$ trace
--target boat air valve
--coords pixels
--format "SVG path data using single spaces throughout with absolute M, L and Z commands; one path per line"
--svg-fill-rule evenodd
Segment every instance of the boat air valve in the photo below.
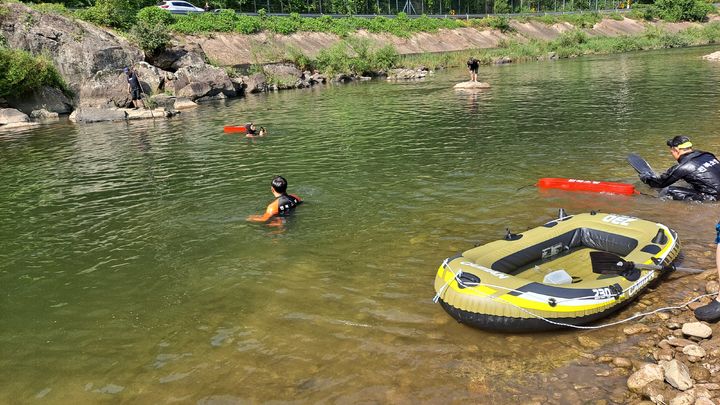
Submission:
M 506 234 L 504 238 L 506 240 L 510 241 L 514 241 L 519 239 L 522 238 L 522 234 L 515 234 L 510 231 L 509 228 L 506 228 Z
M 558 212 L 558 218 L 559 220 L 563 220 L 568 216 L 566 212 L 563 208 L 560 208 Z
M 551 307 L 555 307 L 557 304 L 557 302 L 555 298 L 549 298 L 548 303 Z

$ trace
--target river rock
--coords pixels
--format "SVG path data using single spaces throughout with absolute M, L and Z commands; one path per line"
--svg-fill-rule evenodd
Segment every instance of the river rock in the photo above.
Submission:
M 47 120 L 54 119 L 58 119 L 60 115 L 56 112 L 50 112 L 44 109 L 39 109 L 41 110 L 34 110 L 30 113 L 30 117 L 34 119 Z
M 691 344 L 695 343 L 687 339 L 681 338 L 671 338 L 666 341 L 672 346 L 675 347 L 683 347 Z
M 633 367 L 632 361 L 626 358 L 622 357 L 615 357 L 612 362 L 615 367 L 624 368 L 629 369 Z
M 3 4 L 8 11 L 3 17 L 0 26 L 0 36 L 4 37 L 8 47 L 27 51 L 36 55 L 43 54 L 51 58 L 55 66 L 70 88 L 76 94 L 81 94 L 80 88 L 99 71 L 110 70 L 119 70 L 135 62 L 143 60 L 143 52 L 120 36 L 89 23 L 54 13 L 40 13 L 19 2 Z
M 669 405 L 693 405 L 695 402 L 695 397 L 693 393 L 687 392 L 683 392 L 676 396 L 671 400 L 670 399 Z
M 675 388 L 684 391 L 692 388 L 693 384 L 689 370 L 685 364 L 675 359 L 659 363 L 664 371 L 664 379 Z
M 655 404 L 667 404 L 667 399 L 672 396 L 672 394 L 665 383 L 661 380 L 652 380 L 647 385 L 643 386 L 641 392 L 642 396 L 648 399 Z
M 148 119 L 167 118 L 178 114 L 178 111 L 170 111 L 163 108 L 157 108 L 155 109 L 140 109 L 136 110 L 132 109 L 126 110 L 127 118 L 129 120 Z
M 465 90 L 478 90 L 487 89 L 491 87 L 489 83 L 483 82 L 479 82 L 467 81 L 465 82 L 457 83 L 454 87 L 454 89 Z
M 706 55 L 703 56 L 702 59 L 712 61 L 720 61 L 720 51 L 717 51 L 710 54 Z
M 292 64 L 283 63 L 279 64 L 263 65 L 263 71 L 269 82 L 271 82 L 275 85 L 277 89 L 284 89 L 302 87 L 302 79 L 303 73 Z
M 86 123 L 109 121 L 122 121 L 127 119 L 127 114 L 124 110 L 114 109 L 108 109 L 88 107 L 81 107 L 74 111 L 69 118 L 71 122 Z
M 707 294 L 714 294 L 719 292 L 720 290 L 720 284 L 718 281 L 712 280 L 708 282 L 707 282 L 705 286 L 705 290 Z
M 35 110 L 44 110 L 60 114 L 69 114 L 73 109 L 73 103 L 60 89 L 44 86 L 28 94 L 18 95 L 12 95 L 8 97 L 7 101 L 9 105 L 27 114 Z
M 179 97 L 186 97 L 194 101 L 198 99 L 212 97 L 222 93 L 224 96 L 231 97 L 236 96 L 236 91 L 225 70 L 207 65 L 197 67 L 195 66 L 189 66 L 181 68 L 175 73 L 175 80 L 173 80 L 175 95 Z
M 22 123 L 26 123 L 30 122 L 30 118 L 24 113 L 15 109 L 9 108 L 0 109 L 0 125 L 17 124 Z
M 642 333 L 646 333 L 650 332 L 650 328 L 646 325 L 642 324 L 634 324 L 623 328 L 623 332 L 627 335 L 633 335 Z
M 589 349 L 593 349 L 597 348 L 601 346 L 601 343 L 600 343 L 589 336 L 583 335 L 577 337 L 578 341 L 582 347 Z
M 714 403 L 711 399 L 703 397 L 698 397 L 700 398 L 697 398 L 694 404 L 695 405 L 715 405 L 715 401 Z
M 198 106 L 198 104 L 186 98 L 177 98 L 174 104 L 174 108 L 177 110 L 190 109 L 194 108 Z
M 429 71 L 422 69 L 407 69 L 401 68 L 399 69 L 390 69 L 387 73 L 387 80 L 411 80 L 422 79 L 426 77 Z
M 712 334 L 712 329 L 704 323 L 698 322 L 691 322 L 683 324 L 682 330 L 683 334 L 687 336 L 696 337 L 702 339 L 709 338 Z
M 697 345 L 693 344 L 692 345 L 688 345 L 683 348 L 682 352 L 687 355 L 690 356 L 698 357 L 700 358 L 705 357 L 706 353 L 704 349 Z
M 205 65 L 206 56 L 199 44 L 191 43 L 190 44 L 178 45 L 174 45 L 167 48 L 152 58 L 153 64 L 159 68 L 168 71 L 175 72 L 179 69 L 190 66 L 201 66 Z
M 671 349 L 658 349 L 653 351 L 653 357 L 654 357 L 656 361 L 666 360 L 666 361 L 674 359 L 673 358 L 675 350 Z
M 266 76 L 262 73 L 257 73 L 252 75 L 243 77 L 244 87 L 246 93 L 259 93 L 267 91 L 267 80 Z
M 628 388 L 633 392 L 638 393 L 642 393 L 644 387 L 653 381 L 664 381 L 664 370 L 660 365 L 648 363 L 646 363 L 628 378 L 627 383 Z

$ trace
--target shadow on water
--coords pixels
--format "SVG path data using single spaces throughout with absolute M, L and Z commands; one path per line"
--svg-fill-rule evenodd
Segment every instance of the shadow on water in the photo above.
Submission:
M 503 236 L 505 228 L 520 232 L 555 217 L 560 207 L 572 214 L 594 210 L 632 215 L 664 223 L 678 231 L 684 247 L 683 265 L 710 269 L 713 229 L 719 207 L 667 202 L 648 197 L 542 191 L 530 186 L 543 176 L 640 183 L 624 158 L 629 151 L 642 153 L 656 169 L 672 164 L 663 141 L 673 134 L 688 133 L 699 148 L 720 151 L 715 102 L 720 69 L 697 59 L 707 48 L 486 68 L 480 75 L 494 87 L 475 95 L 452 91 L 452 84 L 465 79 L 465 71 L 440 72 L 423 83 L 368 83 L 275 93 L 209 104 L 170 120 L 82 125 L 61 122 L 14 134 L 0 134 L 0 245 L 1 316 L 0 321 L 0 402 L 46 400 L 55 403 L 100 402 L 341 402 L 489 402 L 540 398 L 567 403 L 587 397 L 618 398 L 624 394 L 623 375 L 598 376 L 604 366 L 586 363 L 587 352 L 633 353 L 640 337 L 625 337 L 617 326 L 607 330 L 513 335 L 487 333 L 459 325 L 432 302 L 434 274 L 443 258 Z M 289 179 L 289 190 L 307 201 L 283 228 L 273 229 L 245 222 L 247 215 L 261 212 L 270 201 L 269 180 L 278 173 Z M 675 276 L 644 296 L 648 306 L 681 302 L 694 286 L 692 280 Z M 222 133 L 222 126 L 250 121 L 269 127 L 270 137 L 252 140 Z M 638 310 L 639 303 L 607 320 L 621 319 Z

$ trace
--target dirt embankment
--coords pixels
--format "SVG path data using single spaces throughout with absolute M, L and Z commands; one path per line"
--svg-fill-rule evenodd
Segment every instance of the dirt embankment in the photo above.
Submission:
M 199 44 L 202 49 L 212 63 L 222 66 L 237 66 L 278 62 L 292 47 L 310 57 L 314 57 L 322 50 L 332 46 L 342 40 L 339 36 L 327 33 L 304 32 L 285 36 L 265 32 L 259 34 L 249 35 L 216 33 L 211 36 L 190 36 L 180 39 L 185 42 Z M 512 32 L 503 33 L 497 30 L 487 29 L 464 28 L 449 30 L 444 29 L 433 33 L 417 33 L 408 38 L 401 38 L 386 34 L 378 34 L 362 31 L 352 34 L 354 37 L 366 38 L 379 45 L 392 44 L 400 55 L 424 53 L 452 52 L 473 49 L 496 48 L 502 40 L 528 41 L 532 39 L 543 40 L 553 40 L 564 32 L 575 29 L 573 25 L 566 23 L 547 25 L 537 21 L 520 22 L 511 21 Z M 669 32 L 677 32 L 693 26 L 702 26 L 698 23 L 686 23 L 642 22 L 626 18 L 622 20 L 605 19 L 585 31 L 591 36 L 617 36 L 642 34 L 649 26 L 659 26 Z

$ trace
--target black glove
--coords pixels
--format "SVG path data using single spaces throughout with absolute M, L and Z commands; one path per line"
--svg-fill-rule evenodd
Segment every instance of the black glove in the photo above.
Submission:
M 639 176 L 640 181 L 647 184 L 648 180 L 653 177 L 652 176 L 650 173 L 640 173 Z

